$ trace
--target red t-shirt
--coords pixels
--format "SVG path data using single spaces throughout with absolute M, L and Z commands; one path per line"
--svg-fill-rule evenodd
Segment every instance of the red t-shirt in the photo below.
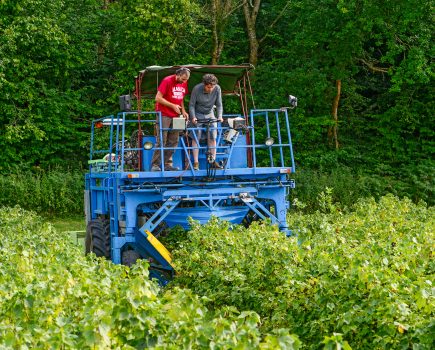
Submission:
M 188 86 L 187 82 L 183 83 L 176 83 L 176 75 L 171 75 L 164 78 L 161 82 L 157 90 L 160 91 L 165 99 L 170 102 L 182 106 L 184 96 L 188 93 Z M 156 103 L 155 110 L 161 112 L 163 116 L 173 117 L 177 117 L 178 115 L 173 109 L 162 104 Z

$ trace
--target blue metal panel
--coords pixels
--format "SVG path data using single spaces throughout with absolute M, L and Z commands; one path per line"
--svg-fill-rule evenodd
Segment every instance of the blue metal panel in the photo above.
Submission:
M 200 200 L 217 199 L 231 198 L 240 194 L 241 193 L 249 193 L 255 195 L 257 192 L 256 188 L 252 187 L 241 187 L 228 184 L 226 185 L 222 184 L 216 188 L 199 188 L 201 189 L 194 188 L 186 189 L 168 190 L 163 192 L 162 197 L 164 199 L 170 198 L 181 199 L 186 199 L 191 198 L 196 200 Z
M 151 169 L 151 162 L 154 151 L 154 147 L 152 149 L 148 150 L 143 149 L 142 154 L 142 167 L 143 171 L 150 171 Z M 153 136 L 144 136 L 142 140 L 142 148 L 146 141 L 147 142 L 151 142 L 155 146 L 156 140 L 157 139 Z
M 106 206 L 107 205 L 106 196 L 104 192 L 102 191 L 92 191 L 92 193 L 95 197 L 94 209 L 96 213 L 103 214 L 107 213 Z
M 228 221 L 234 224 L 240 224 L 248 212 L 250 208 L 244 206 L 232 207 L 220 207 L 213 209 L 206 207 L 177 208 L 176 208 L 166 217 L 165 222 L 169 227 L 180 225 L 185 229 L 189 229 L 189 224 L 187 219 L 190 217 L 194 220 L 204 224 L 208 222 L 212 216 L 219 218 L 222 220 Z
M 235 143 L 230 156 L 229 159 L 229 163 L 228 168 L 242 168 L 242 169 L 247 167 L 247 156 L 246 139 L 245 135 L 239 135 Z

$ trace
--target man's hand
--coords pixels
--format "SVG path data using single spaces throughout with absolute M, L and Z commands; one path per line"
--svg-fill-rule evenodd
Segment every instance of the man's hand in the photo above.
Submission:
M 194 115 L 194 118 L 193 116 L 191 120 L 193 124 L 196 124 L 197 123 L 197 119 Z
M 223 122 L 223 118 L 221 117 L 220 117 L 216 120 L 219 122 Z
M 182 110 L 181 106 L 174 104 L 172 104 L 172 108 L 178 115 L 182 114 Z

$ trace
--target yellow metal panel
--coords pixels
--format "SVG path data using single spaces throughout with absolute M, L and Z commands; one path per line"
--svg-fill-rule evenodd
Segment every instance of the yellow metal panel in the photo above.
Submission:
M 172 258 L 170 253 L 166 248 L 150 231 L 146 231 L 147 235 L 147 238 L 150 243 L 160 254 L 172 267 L 171 261 L 172 263 Z

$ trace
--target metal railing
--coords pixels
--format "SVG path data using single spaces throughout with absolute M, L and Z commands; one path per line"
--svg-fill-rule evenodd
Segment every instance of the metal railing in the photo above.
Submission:
M 186 135 L 188 131 L 201 131 L 204 135 L 208 131 L 217 131 L 216 146 L 216 152 L 219 157 L 225 160 L 223 170 L 229 170 L 235 162 L 231 162 L 232 157 L 239 158 L 245 155 L 247 162 L 244 168 L 264 168 L 286 168 L 291 172 L 295 171 L 289 116 L 286 109 L 258 109 L 250 111 L 249 124 L 235 129 L 228 125 L 228 121 L 233 118 L 246 119 L 237 114 L 224 115 L 224 123 L 219 123 L 217 127 L 200 127 L 190 126 L 185 130 L 177 147 L 169 148 L 161 145 L 156 147 L 154 135 L 156 131 L 160 133 L 160 139 L 163 139 L 163 132 L 173 130 L 169 128 L 154 128 L 157 120 L 161 126 L 161 112 L 141 112 L 140 116 L 135 112 L 124 112 L 95 120 L 92 123 L 89 166 L 91 172 L 149 171 L 150 167 L 146 162 L 151 162 L 151 153 L 157 150 L 161 153 L 161 168 L 164 172 L 163 162 L 165 150 L 173 149 L 175 156 L 178 163 L 183 165 L 182 170 L 189 169 L 193 171 L 193 163 L 191 156 L 193 148 L 189 139 Z M 205 153 L 210 147 L 194 136 L 200 152 Z M 145 142 L 152 142 L 152 150 L 145 150 L 143 146 Z M 136 131 L 136 138 L 132 137 Z

